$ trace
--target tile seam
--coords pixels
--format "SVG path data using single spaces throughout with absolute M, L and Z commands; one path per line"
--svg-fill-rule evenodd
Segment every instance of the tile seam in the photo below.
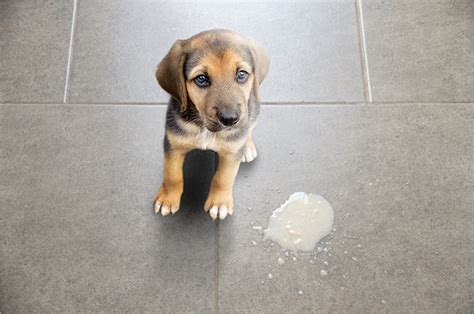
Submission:
M 360 102 L 304 102 L 306 103 L 298 102 L 265 102 L 261 105 L 265 107 L 303 106 L 307 107 L 316 106 L 340 106 L 342 105 L 347 106 L 370 105 L 418 105 L 423 104 L 423 105 L 464 104 L 474 104 L 474 100 L 472 101 L 445 101 L 441 102 L 419 101 L 384 101 L 374 102 L 370 103 L 362 101 Z M 58 105 L 79 106 L 109 106 L 113 107 L 136 106 L 147 106 L 166 107 L 169 103 L 143 103 L 139 102 L 117 103 L 78 103 L 48 102 L 2 102 L 0 106 L 7 106 L 11 105 L 24 106 L 33 106 L 37 105 L 52 106 Z
M 71 68 L 72 60 L 73 49 L 74 37 L 76 23 L 77 5 L 77 1 L 79 0 L 73 0 L 73 10 L 71 26 L 71 31 L 69 45 L 68 55 L 68 59 L 66 71 L 66 75 L 65 82 L 63 98 L 63 103 L 67 103 L 68 90 L 69 86 L 69 81 Z
M 215 285 L 214 290 L 215 288 L 214 295 L 214 312 L 217 314 L 219 313 L 219 221 L 216 221 L 215 228 Z
M 356 7 L 358 27 L 359 33 L 360 51 L 363 70 L 364 84 L 364 88 L 366 95 L 368 103 L 373 103 L 370 78 L 369 69 L 367 50 L 364 22 L 362 8 L 362 0 L 356 0 Z

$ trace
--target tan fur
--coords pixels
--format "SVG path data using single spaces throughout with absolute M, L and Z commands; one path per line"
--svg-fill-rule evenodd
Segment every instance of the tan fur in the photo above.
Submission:
M 180 132 L 166 130 L 166 139 L 170 147 L 165 154 L 163 183 L 156 197 L 155 212 L 161 211 L 162 215 L 173 214 L 178 210 L 183 187 L 183 164 L 186 153 L 194 149 L 213 150 L 217 152 L 219 157 L 219 166 L 213 178 L 205 207 L 213 219 L 221 218 L 233 213 L 233 200 L 232 193 L 233 185 L 241 161 L 252 161 L 256 156 L 256 149 L 252 140 L 251 131 L 255 124 L 255 112 L 251 120 L 248 109 L 250 98 L 258 100 L 258 87 L 267 74 L 270 61 L 264 50 L 253 40 L 230 31 L 216 30 L 200 33 L 186 40 L 178 40 L 173 46 L 157 68 L 156 77 L 163 89 L 180 102 L 182 115 L 188 109 L 189 101 L 194 105 L 204 126 L 182 120 L 175 120 Z M 222 109 L 238 112 L 240 119 L 236 125 L 243 123 L 241 128 L 225 127 L 219 123 L 217 113 Z M 195 82 L 195 78 L 200 75 L 210 76 L 211 84 L 206 88 L 199 87 Z M 199 52 L 199 57 L 193 63 L 193 68 L 185 67 L 187 54 Z M 236 81 L 236 73 L 241 70 L 246 71 L 249 75 L 245 83 Z M 217 125 L 221 129 L 214 129 Z M 249 63 L 249 58 L 253 65 Z M 185 69 L 187 78 L 184 74 Z
M 165 154 L 164 163 L 164 176 L 162 185 L 156 197 L 156 203 L 162 205 L 162 214 L 165 215 L 170 212 L 174 214 L 179 208 L 181 195 L 183 191 L 183 164 L 187 150 L 174 150 Z
M 245 118 L 247 114 L 247 105 L 254 82 L 254 76 L 251 72 L 251 67 L 237 54 L 231 50 L 227 50 L 222 56 L 218 56 L 210 52 L 205 53 L 206 55 L 202 60 L 200 64 L 191 71 L 190 79 L 186 80 L 186 87 L 189 97 L 196 106 L 199 111 L 207 113 L 206 118 L 211 120 L 215 120 L 216 108 L 224 103 L 230 106 L 238 104 L 241 114 L 241 118 Z M 213 78 L 212 85 L 208 88 L 204 89 L 197 86 L 192 80 L 199 75 L 206 73 Z M 250 73 L 247 82 L 241 85 L 233 84 L 238 69 L 243 69 Z M 222 96 L 222 90 L 226 92 Z

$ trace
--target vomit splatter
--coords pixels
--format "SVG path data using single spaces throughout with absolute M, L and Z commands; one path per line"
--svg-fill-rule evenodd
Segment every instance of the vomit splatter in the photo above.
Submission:
M 332 231 L 334 219 L 334 212 L 332 207 L 329 202 L 320 195 L 308 194 L 301 192 L 297 192 L 292 194 L 286 202 L 280 207 L 276 209 L 270 217 L 267 229 L 264 230 L 264 240 L 271 240 L 276 242 L 284 249 L 295 251 L 312 251 L 320 240 Z

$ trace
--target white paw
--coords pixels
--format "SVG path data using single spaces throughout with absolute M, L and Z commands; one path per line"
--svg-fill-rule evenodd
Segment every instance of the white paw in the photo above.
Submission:
M 222 220 L 228 215 L 232 215 L 233 213 L 233 209 L 228 207 L 224 205 L 220 205 L 222 206 L 213 206 L 209 209 L 206 209 L 206 211 L 209 211 L 210 218 L 211 217 L 214 221 L 218 216 L 220 220 Z
M 245 151 L 243 156 L 242 158 L 242 162 L 250 162 L 254 160 L 257 156 L 257 151 L 254 145 L 253 144 L 251 145 L 246 145 Z
M 169 215 L 170 213 L 175 214 L 179 209 L 179 207 L 171 207 L 161 203 L 158 201 L 156 201 L 155 206 L 155 213 L 157 214 L 161 212 L 161 213 L 163 217 Z

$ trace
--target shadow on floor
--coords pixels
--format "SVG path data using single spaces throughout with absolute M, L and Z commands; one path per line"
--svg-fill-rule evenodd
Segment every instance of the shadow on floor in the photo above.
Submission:
M 183 170 L 184 172 L 184 191 L 181 200 L 181 210 L 188 212 L 202 213 L 205 201 L 209 192 L 211 181 L 217 166 L 217 154 L 212 151 L 192 150 L 186 157 Z

